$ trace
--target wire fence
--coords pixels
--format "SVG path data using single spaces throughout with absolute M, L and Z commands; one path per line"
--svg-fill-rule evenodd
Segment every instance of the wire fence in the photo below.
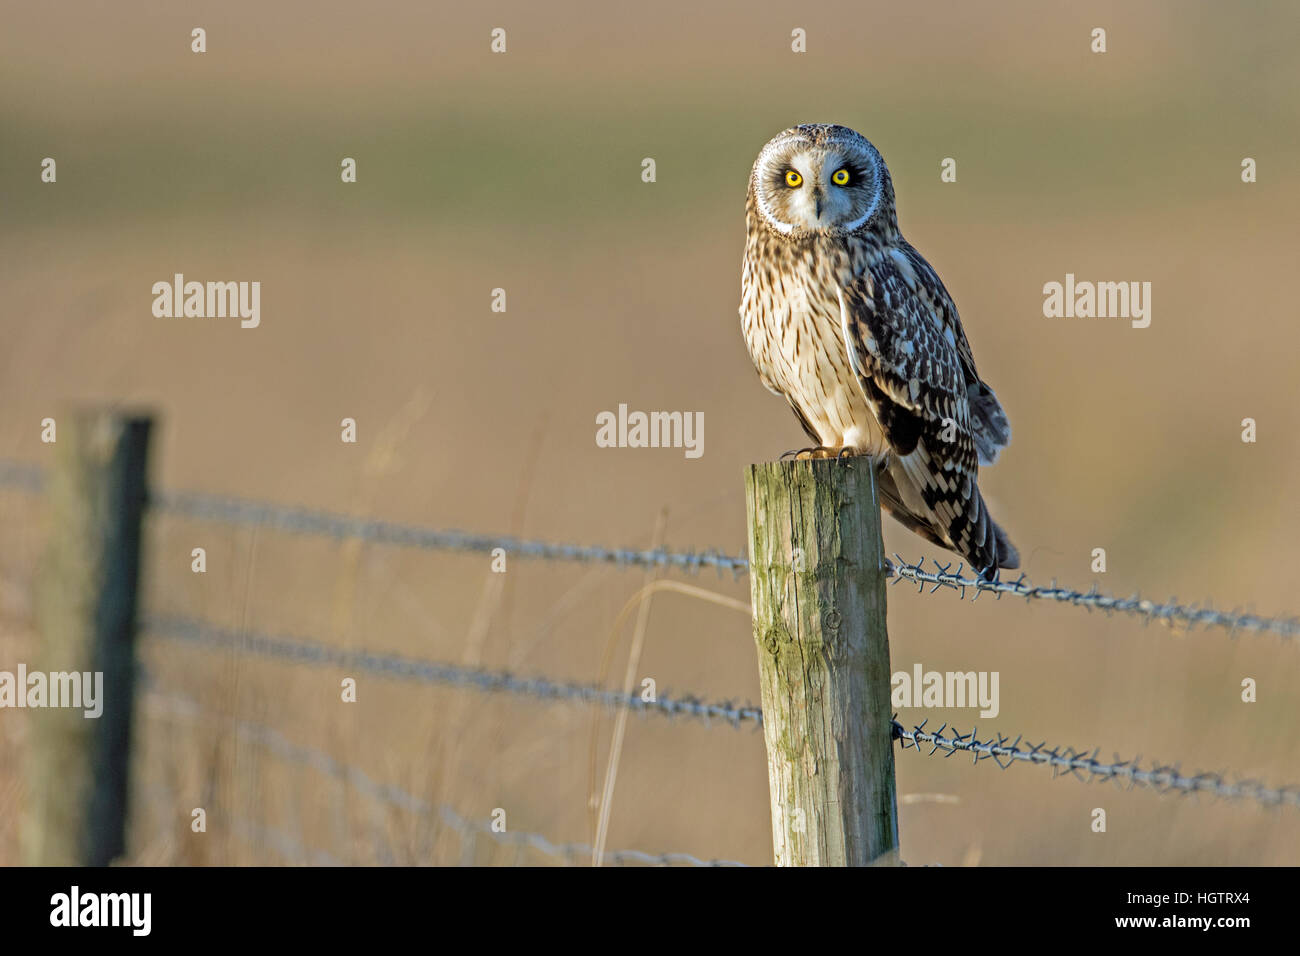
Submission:
M 388 678 L 616 709 L 739 727 L 762 727 L 762 711 L 753 705 L 660 693 L 651 699 L 591 685 L 454 665 L 416 657 L 341 648 L 302 637 L 231 629 L 183 616 L 156 616 L 143 621 L 147 636 L 249 654 L 288 663 L 354 669 Z M 490 553 L 497 551 L 532 559 L 699 572 L 710 568 L 737 578 L 749 572 L 748 559 L 714 550 L 688 551 L 602 547 L 430 528 L 194 492 L 153 492 L 148 502 L 154 511 L 190 519 L 253 526 L 294 534 L 358 540 L 427 550 Z M 1230 780 L 1226 772 L 1185 774 L 1175 765 L 1098 759 L 1099 751 L 1028 744 L 999 734 L 986 740 L 943 727 L 929 732 L 923 723 L 909 729 L 894 719 L 891 734 L 904 748 L 941 755 L 970 754 L 975 764 L 990 758 L 1004 770 L 1017 762 L 1052 768 L 1054 775 L 1184 795 L 1203 794 L 1242 804 L 1300 807 L 1300 786 L 1269 787 L 1249 779 Z M 1023 574 L 1009 581 L 965 574 L 963 566 L 922 559 L 910 564 L 896 554 L 884 569 L 895 584 L 910 581 L 923 593 L 951 591 L 974 600 L 985 594 L 1054 602 L 1186 628 L 1198 626 L 1292 638 L 1300 634 L 1300 617 L 1275 617 L 1132 597 L 1124 598 L 1052 585 L 1033 586 Z M 326 753 L 294 744 L 275 729 L 241 720 L 236 732 L 290 762 L 317 769 L 386 805 L 436 818 L 468 840 L 481 836 L 571 862 L 591 860 L 592 847 L 579 843 L 557 844 L 536 833 L 505 833 L 370 777 Z M 730 861 L 705 861 L 683 853 L 653 854 L 629 850 L 607 852 L 603 861 L 616 864 L 741 866 Z M 45 473 L 37 466 L 0 459 L 0 485 L 34 493 L 43 489 Z M 283 854 L 318 860 L 316 853 L 277 839 Z M 194 708 L 196 702 L 172 695 L 172 705 Z M 242 820 L 247 834 L 262 825 Z
M 188 492 L 160 492 L 150 502 L 162 512 L 193 519 L 259 526 L 288 533 L 352 539 L 427 550 L 490 553 L 499 550 L 509 555 L 539 560 L 605 564 L 621 567 L 676 569 L 692 574 L 710 568 L 737 578 L 748 573 L 749 561 L 743 554 L 729 555 L 717 549 L 677 551 L 666 549 L 632 549 L 528 539 L 378 521 L 322 511 Z M 1095 586 L 1086 591 L 1052 585 L 1035 587 L 1023 573 L 1010 582 L 963 573 L 964 566 L 922 558 L 912 564 L 894 554 L 894 562 L 886 562 L 886 572 L 896 584 L 906 579 L 933 593 L 941 589 L 957 592 L 959 596 L 989 594 L 1063 603 L 1109 614 L 1121 613 L 1189 628 L 1203 626 L 1238 631 L 1272 633 L 1288 639 L 1300 635 L 1300 617 L 1266 617 L 1240 611 L 1223 612 L 1212 607 L 1153 601 L 1137 595 L 1127 598 L 1104 595 Z
M 675 569 L 691 573 L 710 568 L 737 578 L 749 572 L 748 558 L 715 550 L 632 549 L 528 539 L 382 521 L 323 511 L 189 491 L 162 491 L 151 493 L 150 506 L 160 512 L 191 519 L 255 526 L 293 534 L 357 540 L 426 550 L 489 553 L 500 550 L 510 555 L 538 560 L 604 564 L 620 567 Z M 896 554 L 884 569 L 895 585 L 905 580 L 917 584 L 919 592 L 951 591 L 961 596 L 988 594 L 1054 602 L 1110 614 L 1125 614 L 1184 628 L 1209 627 L 1235 632 L 1270 633 L 1283 638 L 1300 637 L 1300 615 L 1268 617 L 1239 610 L 1225 611 L 1206 605 L 1184 605 L 1174 600 L 1157 601 L 1135 594 L 1128 598 L 1104 594 L 1095 585 L 1086 591 L 1056 585 L 1033 585 L 1023 573 L 1013 580 L 987 579 L 964 571 L 964 565 L 923 558 L 910 563 Z M 34 492 L 43 488 L 44 470 L 31 464 L 0 459 L 0 485 Z
M 189 618 L 170 617 L 145 620 L 146 635 L 298 663 L 356 669 L 390 678 L 494 692 L 678 718 L 684 717 L 737 728 L 762 726 L 762 708 L 730 702 L 710 702 L 697 697 L 660 696 L 650 701 L 636 694 L 624 694 L 589 685 L 515 676 L 511 672 L 462 667 L 408 656 L 349 650 L 307 639 L 227 629 Z M 1206 794 L 1232 801 L 1252 802 L 1265 806 L 1300 806 L 1300 788 L 1289 786 L 1271 788 L 1250 780 L 1229 781 L 1227 773 L 1182 774 L 1176 765 L 1152 764 L 1144 768 L 1139 759 L 1106 763 L 1097 759 L 1099 748 L 1091 751 L 1022 743 L 1023 735 L 1013 739 L 1003 735 L 982 741 L 972 732 L 925 731 L 924 723 L 909 729 L 894 719 L 893 736 L 906 749 L 929 745 L 929 754 L 971 753 L 976 762 L 992 758 L 1003 770 L 1018 762 L 1051 767 L 1058 775 L 1091 781 L 1104 780 L 1176 794 Z

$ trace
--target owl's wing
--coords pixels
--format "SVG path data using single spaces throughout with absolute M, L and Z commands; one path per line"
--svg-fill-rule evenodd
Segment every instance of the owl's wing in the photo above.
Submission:
M 865 397 L 883 431 L 890 453 L 885 463 L 881 491 L 891 510 L 909 527 L 927 529 L 927 536 L 970 558 L 978 568 L 1015 567 L 1019 560 L 1014 548 L 989 515 L 976 483 L 979 460 L 969 385 L 955 333 L 939 317 L 947 293 L 921 282 L 922 276 L 902 254 L 885 253 L 854 281 L 838 290 L 843 337 L 849 361 Z
M 972 433 L 981 465 L 993 464 L 1012 436 L 1009 421 L 993 390 L 982 381 L 976 369 L 974 358 L 954 302 L 934 269 L 915 248 L 900 237 L 897 248 L 902 258 L 900 265 L 901 272 L 913 294 L 924 300 L 931 314 L 955 349 L 967 383 L 967 395 L 970 405 Z
M 886 253 L 855 280 L 839 290 L 842 330 L 851 366 L 894 454 L 901 457 L 913 454 L 921 443 L 939 471 L 957 477 L 977 471 L 978 458 L 970 422 L 971 411 L 966 377 L 954 334 L 938 317 L 945 294 L 920 282 L 920 276 L 896 255 Z

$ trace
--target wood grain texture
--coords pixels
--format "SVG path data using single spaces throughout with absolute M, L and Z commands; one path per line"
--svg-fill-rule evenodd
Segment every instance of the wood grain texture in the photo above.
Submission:
M 751 589 L 769 770 L 775 861 L 778 865 L 864 865 L 897 861 L 897 821 L 890 705 L 890 669 L 879 501 L 873 471 L 866 457 L 825 460 L 772 462 L 749 466 L 747 481 Z

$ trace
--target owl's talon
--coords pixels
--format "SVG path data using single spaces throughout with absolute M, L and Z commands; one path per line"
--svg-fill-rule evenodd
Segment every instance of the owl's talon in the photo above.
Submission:
M 822 446 L 802 450 L 795 455 L 796 460 L 838 459 L 856 457 L 861 453 L 853 446 L 834 447 Z
M 827 459 L 836 457 L 836 449 L 819 446 L 817 447 L 806 448 L 795 452 L 787 452 L 786 455 L 793 454 L 795 460 L 803 461 L 808 460 Z

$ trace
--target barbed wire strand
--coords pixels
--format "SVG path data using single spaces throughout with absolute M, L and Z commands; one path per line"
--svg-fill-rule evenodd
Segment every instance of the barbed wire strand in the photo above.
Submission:
M 235 722 L 235 731 L 241 738 L 264 748 L 282 760 L 312 769 L 326 776 L 341 780 L 357 791 L 381 803 L 420 815 L 436 815 L 449 828 L 464 836 L 486 836 L 499 843 L 534 849 L 546 856 L 565 860 L 569 864 L 589 864 L 593 851 L 591 846 L 579 843 L 555 843 L 538 833 L 494 830 L 489 823 L 469 819 L 447 805 L 435 805 L 395 785 L 376 781 L 359 768 L 341 761 L 324 751 L 295 743 L 274 728 L 247 720 Z M 704 860 L 690 854 L 675 852 L 655 854 L 638 850 L 614 850 L 604 853 L 604 861 L 613 865 L 639 864 L 655 866 L 742 867 L 747 864 L 724 860 Z M 172 691 L 163 691 L 151 686 L 147 695 L 151 704 L 161 710 L 197 721 L 210 716 L 194 698 Z
M 330 512 L 269 504 L 188 492 L 154 492 L 149 501 L 159 511 L 195 519 L 254 525 L 288 533 L 354 539 L 427 550 L 490 553 L 499 549 L 512 556 L 543 560 L 609 564 L 622 567 L 663 567 L 695 572 L 707 567 L 730 572 L 737 577 L 747 572 L 748 562 L 744 556 L 729 556 L 716 551 L 678 552 L 665 549 L 633 549 L 572 544 L 425 527 L 355 517 Z
M 517 676 L 509 672 L 462 667 L 419 658 L 333 647 L 303 638 L 232 630 L 187 617 L 146 617 L 142 628 L 147 635 L 213 647 L 238 650 L 295 663 L 352 668 L 393 678 L 411 679 L 428 684 L 469 687 L 480 691 L 512 693 L 550 700 L 571 700 L 646 714 L 655 713 L 672 718 L 685 717 L 709 723 L 724 723 L 738 729 L 744 725 L 761 726 L 761 708 L 729 702 L 711 702 L 692 696 L 657 695 L 655 700 L 644 700 L 638 693 L 626 694 L 591 685 Z
M 748 572 L 748 559 L 743 556 L 730 556 L 714 550 L 699 552 L 590 546 L 434 528 L 357 517 L 331 512 L 196 492 L 151 490 L 148 504 L 157 511 L 191 519 L 260 526 L 292 534 L 323 536 L 341 540 L 354 539 L 426 550 L 489 553 L 499 548 L 514 556 L 543 560 L 609 564 L 622 567 L 669 567 L 693 573 L 707 567 L 731 572 L 738 577 Z M 38 466 L 0 458 L 0 485 L 35 493 L 44 488 L 44 470 Z
M 986 580 L 981 577 L 961 574 L 964 566 L 959 563 L 953 571 L 954 562 L 944 563 L 931 559 L 935 570 L 925 570 L 926 558 L 910 564 L 896 554 L 887 571 L 894 584 L 907 580 L 917 584 L 920 592 L 930 585 L 930 594 L 942 588 L 956 591 L 963 599 L 967 590 L 974 591 L 976 599 L 982 593 L 1055 601 L 1108 613 L 1126 613 L 1190 629 L 1196 626 L 1212 626 L 1234 631 L 1269 632 L 1285 638 L 1300 636 L 1300 617 L 1269 618 L 1239 611 L 1223 612 L 1209 606 L 1181 605 L 1174 602 L 1156 602 L 1136 594 L 1128 599 L 1102 594 L 1095 586 L 1087 592 L 1057 586 L 1054 580 L 1050 586 L 1033 586 L 1022 572 L 1015 580 Z
M 1253 780 L 1228 781 L 1225 773 L 1183 774 L 1179 766 L 1154 762 L 1144 770 L 1140 757 L 1123 762 L 1117 754 L 1111 764 L 1098 760 L 1099 748 L 1089 751 L 1065 747 L 1048 748 L 1046 743 L 1022 745 L 1023 736 L 1012 738 L 1000 734 L 985 740 L 977 738 L 975 728 L 969 733 L 949 732 L 946 724 L 935 731 L 925 731 L 925 721 L 909 729 L 893 719 L 893 736 L 902 742 L 903 749 L 929 747 L 929 756 L 941 752 L 946 758 L 958 752 L 971 753 L 974 763 L 991 758 L 1004 771 L 1017 761 L 1053 767 L 1055 776 L 1070 776 L 1087 781 L 1109 781 L 1132 788 L 1145 787 L 1164 793 L 1194 794 L 1204 793 L 1230 801 L 1254 802 L 1267 807 L 1287 806 L 1300 807 L 1300 787 L 1290 786 L 1271 788 Z
M 430 528 L 199 493 L 162 491 L 153 493 L 149 502 L 156 509 L 188 518 L 267 527 L 289 533 L 326 536 L 338 539 L 357 539 L 427 550 L 490 553 L 498 549 L 512 555 L 541 560 L 612 564 L 621 567 L 670 567 L 692 573 L 708 567 L 731 572 L 735 579 L 748 573 L 748 558 L 712 550 L 696 551 L 644 550 L 575 544 Z M 1136 595 L 1126 598 L 1101 593 L 1095 585 L 1086 591 L 1058 586 L 1054 580 L 1049 586 L 1033 586 L 1022 572 L 1015 580 L 986 579 L 976 574 L 963 574 L 964 564 L 922 558 L 911 564 L 896 554 L 893 562 L 885 561 L 885 572 L 896 584 L 904 580 L 917 584 L 919 592 L 953 591 L 963 598 L 969 590 L 976 600 L 983 593 L 1057 602 L 1110 614 L 1119 613 L 1190 629 L 1198 626 L 1221 628 L 1231 632 L 1271 633 L 1284 638 L 1300 637 L 1300 616 L 1267 617 L 1239 610 L 1223 611 L 1207 605 L 1182 605 L 1173 600 L 1160 602 Z M 0 484 L 36 491 L 42 486 L 44 472 L 35 466 L 0 459 Z

